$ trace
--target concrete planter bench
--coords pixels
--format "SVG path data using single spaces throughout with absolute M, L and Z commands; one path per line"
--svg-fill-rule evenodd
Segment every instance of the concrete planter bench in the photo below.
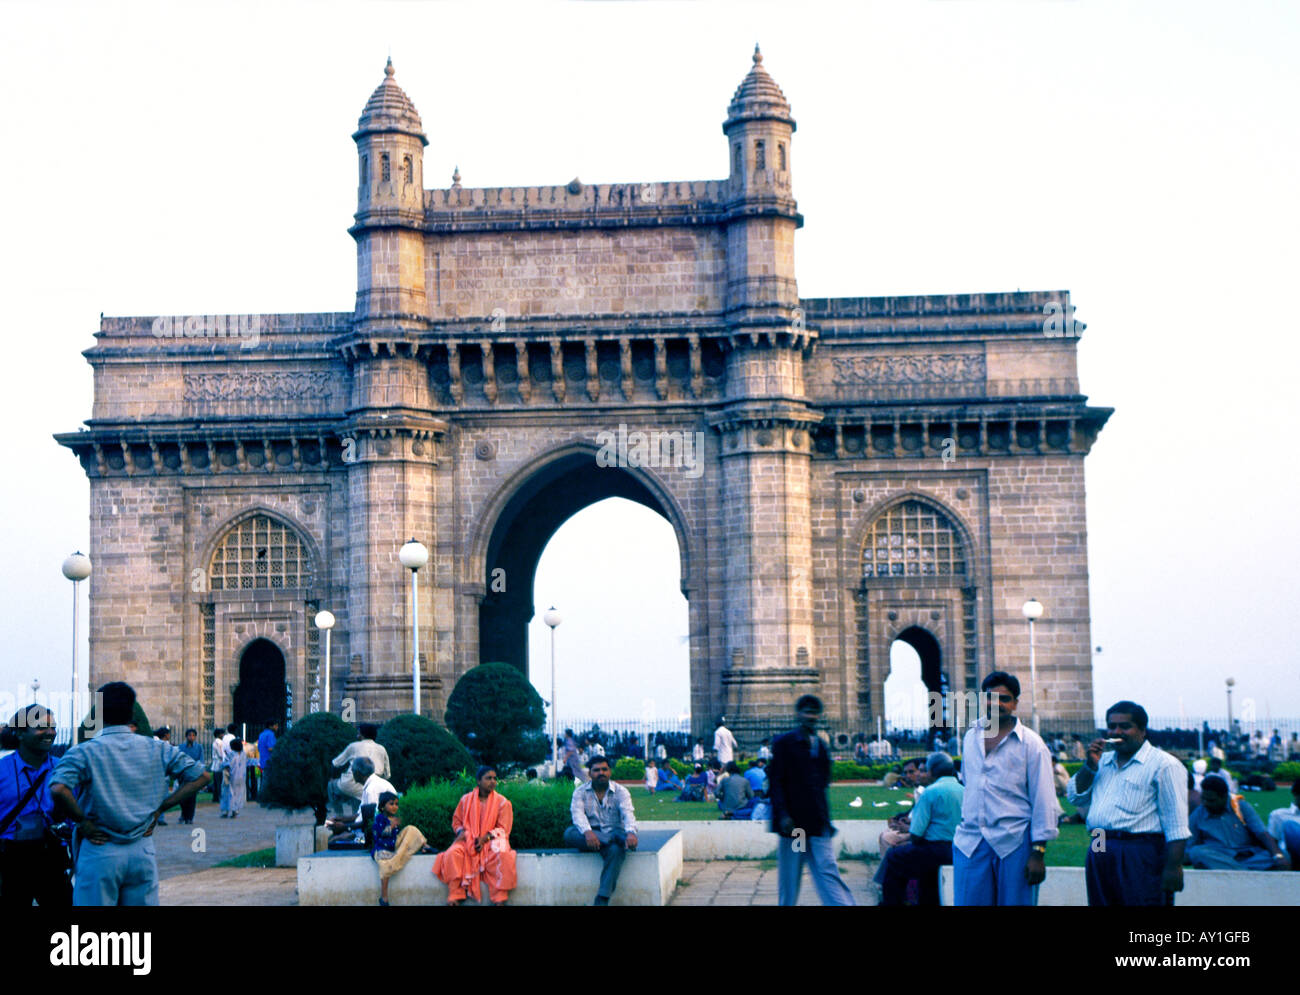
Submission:
M 1279 871 L 1184 870 L 1184 890 L 1175 897 L 1175 906 L 1300 906 L 1300 873 Z M 1087 899 L 1084 867 L 1061 868 L 1048 866 L 1046 879 L 1039 889 L 1038 906 L 1087 906 Z M 940 897 L 943 905 L 951 905 L 953 898 L 953 868 L 943 866 L 940 870 Z
M 511 905 L 590 905 L 597 891 L 602 863 L 599 855 L 570 849 L 518 850 L 517 855 L 518 886 L 511 894 Z M 325 851 L 298 858 L 298 897 L 300 906 L 376 905 L 380 887 L 378 867 L 367 852 Z M 683 868 L 682 835 L 677 832 L 641 827 L 637 851 L 627 853 L 611 906 L 666 905 L 672 896 Z M 434 855 L 416 855 L 389 883 L 390 905 L 445 905 L 448 888 L 432 874 Z
M 770 831 L 767 822 L 720 820 L 677 820 L 671 821 L 648 821 L 640 824 L 643 829 L 681 832 L 684 860 L 760 859 L 775 858 L 778 837 Z M 836 857 L 845 852 L 852 854 L 877 854 L 879 850 L 878 837 L 889 826 L 886 820 L 843 820 L 835 823 L 837 831 L 834 840 Z
M 313 853 L 317 847 L 316 837 L 315 814 L 309 807 L 291 810 L 281 809 L 274 812 L 276 867 L 294 867 L 299 858 Z

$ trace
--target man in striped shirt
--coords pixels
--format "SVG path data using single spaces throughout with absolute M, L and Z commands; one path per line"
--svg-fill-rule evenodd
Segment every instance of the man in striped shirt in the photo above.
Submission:
M 1072 805 L 1088 807 L 1087 825 L 1092 839 L 1086 861 L 1086 881 L 1089 904 L 1137 906 L 1172 905 L 1175 893 L 1183 889 L 1183 855 L 1188 837 L 1187 770 L 1178 760 L 1150 744 L 1146 737 L 1148 713 L 1135 702 L 1121 701 L 1110 707 L 1106 716 L 1108 738 L 1091 742 L 1084 765 L 1069 782 L 1067 796 Z

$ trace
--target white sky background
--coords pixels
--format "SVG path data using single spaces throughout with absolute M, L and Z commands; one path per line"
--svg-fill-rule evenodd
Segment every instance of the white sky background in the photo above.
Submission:
M 1157 715 L 1224 713 L 1224 676 L 1263 714 L 1300 716 L 1300 623 L 1293 579 L 1297 552 L 1296 319 L 1300 7 L 1286 3 L 1175 3 L 531 3 L 525 6 L 400 3 L 144 4 L 0 3 L 0 106 L 6 131 L 0 165 L 7 229 L 0 245 L 5 361 L 0 371 L 0 414 L 7 429 L 0 499 L 0 691 L 38 676 L 47 687 L 67 685 L 70 595 L 58 564 L 87 540 L 87 483 L 74 458 L 49 438 L 90 416 L 92 376 L 84 358 L 101 310 L 109 315 L 352 310 L 356 153 L 350 135 L 389 54 L 426 127 L 425 185 L 447 185 L 456 164 L 469 186 L 723 178 L 728 169 L 721 123 L 757 40 L 798 121 L 790 165 L 805 225 L 795 243 L 801 294 L 823 296 L 1069 289 L 1089 329 L 1080 347 L 1081 381 L 1093 403 L 1117 407 L 1087 463 L 1097 706 L 1132 696 Z M 539 610 L 554 597 L 564 612 L 562 709 L 638 716 L 650 682 L 661 716 L 686 705 L 685 620 L 673 549 L 661 552 L 639 518 L 614 534 L 602 508 L 566 557 L 553 545 L 538 577 Z M 629 578 L 589 577 L 590 553 L 626 542 Z M 630 618 L 652 620 L 659 642 L 634 636 Z

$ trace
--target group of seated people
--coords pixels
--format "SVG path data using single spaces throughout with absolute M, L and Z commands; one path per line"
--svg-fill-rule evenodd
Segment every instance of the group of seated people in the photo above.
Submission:
M 1227 779 L 1220 774 L 1206 774 L 1199 784 L 1199 803 L 1189 816 L 1188 825 L 1191 835 L 1186 844 L 1185 859 L 1192 868 L 1238 870 L 1290 870 L 1300 855 L 1300 780 L 1292 784 L 1292 803 L 1289 809 L 1278 809 L 1271 813 L 1267 829 L 1253 806 L 1234 793 Z M 1292 850 L 1289 857 L 1284 847 Z
M 645 768 L 645 786 L 648 793 L 679 791 L 676 801 L 715 801 L 724 819 L 761 820 L 769 817 L 771 811 L 767 806 L 768 782 L 766 772 L 767 760 L 761 756 L 744 772 L 734 760 L 724 766 L 715 759 L 706 767 L 703 763 L 695 763 L 693 772 L 682 780 L 667 761 L 647 760 Z

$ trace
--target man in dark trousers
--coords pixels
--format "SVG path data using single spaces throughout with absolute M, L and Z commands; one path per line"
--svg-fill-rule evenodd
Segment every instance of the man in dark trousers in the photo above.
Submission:
M 1087 826 L 1093 841 L 1086 858 L 1085 877 L 1089 905 L 1140 906 L 1174 905 L 1174 895 L 1183 889 L 1183 858 L 1188 837 L 1187 770 L 1178 759 L 1153 746 L 1147 739 L 1148 716 L 1144 708 L 1130 700 L 1113 704 L 1106 714 L 1108 738 L 1092 741 L 1084 764 L 1070 781 L 1066 794 L 1071 804 L 1088 807 Z
M 203 759 L 202 747 L 197 741 L 197 729 L 191 728 L 186 730 L 184 742 L 180 746 L 181 751 L 192 759 L 201 764 Z M 192 824 L 196 810 L 197 800 L 197 795 L 192 795 L 180 803 L 180 824 Z
M 31 907 L 33 899 L 44 908 L 71 907 L 72 887 L 67 873 L 68 863 L 64 845 L 48 832 L 54 822 L 53 803 L 49 781 L 54 768 L 49 754 L 57 735 L 54 715 L 41 705 L 32 704 L 16 713 L 8 728 L 17 738 L 17 750 L 0 760 L 0 907 Z
M 828 745 L 816 734 L 823 707 L 819 698 L 804 694 L 795 704 L 799 727 L 779 737 L 772 743 L 772 760 L 767 769 L 772 810 L 772 831 L 778 834 L 778 896 L 780 905 L 789 906 L 797 903 L 804 863 L 809 863 L 814 884 L 823 905 L 851 906 L 856 904 L 836 865 L 833 835 L 835 831 L 830 819 L 828 790 L 831 774 L 831 760 Z

